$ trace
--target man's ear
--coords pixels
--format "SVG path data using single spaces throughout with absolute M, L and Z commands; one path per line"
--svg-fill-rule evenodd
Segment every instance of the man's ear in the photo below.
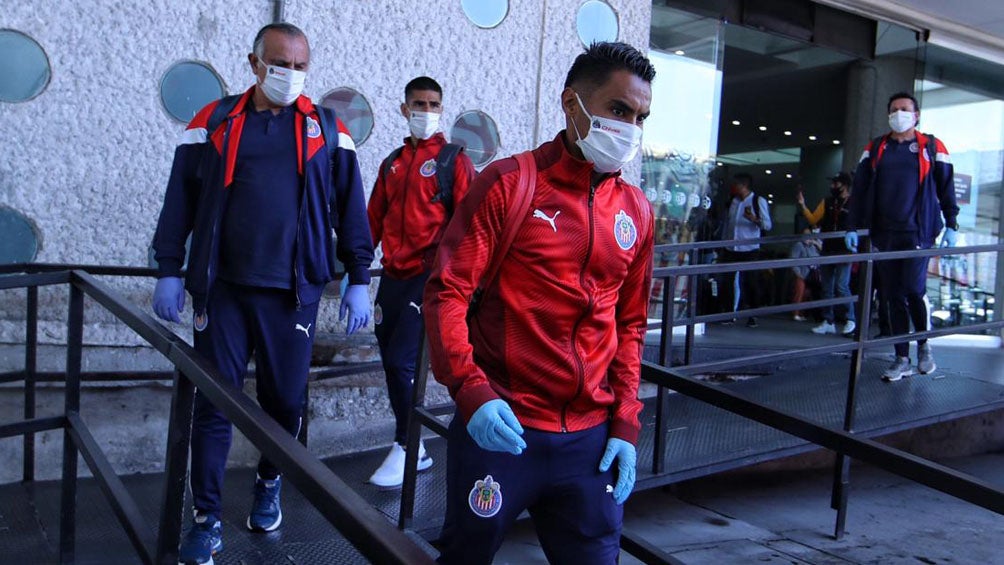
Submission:
M 410 112 L 408 107 L 406 103 L 401 103 L 400 108 L 401 115 L 407 120 L 410 119 Z
M 570 87 L 566 87 L 562 92 L 560 98 L 562 108 L 565 115 L 570 118 L 574 117 L 580 110 L 579 104 L 576 98 L 576 92 Z

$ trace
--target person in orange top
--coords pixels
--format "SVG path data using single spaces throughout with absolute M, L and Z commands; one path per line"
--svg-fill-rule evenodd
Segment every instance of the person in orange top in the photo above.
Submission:
M 466 194 L 475 171 L 471 162 L 458 145 L 448 144 L 438 125 L 442 112 L 442 88 L 434 79 L 423 76 L 412 80 L 405 86 L 405 100 L 400 109 L 409 126 L 410 133 L 402 146 L 391 153 L 381 166 L 367 209 L 373 245 L 382 244 L 382 275 L 375 303 L 375 331 L 385 372 L 390 402 L 396 420 L 394 442 L 386 458 L 369 479 L 371 483 L 383 488 L 399 487 L 403 481 L 407 424 L 411 404 L 412 386 L 422 326 L 422 294 L 440 239 L 453 210 Z M 434 463 L 420 444 L 418 469 L 425 470 Z

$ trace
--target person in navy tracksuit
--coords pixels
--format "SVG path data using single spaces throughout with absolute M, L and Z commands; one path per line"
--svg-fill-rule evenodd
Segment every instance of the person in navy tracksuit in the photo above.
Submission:
M 200 111 L 188 126 L 177 149 L 154 241 L 159 277 L 154 294 L 154 310 L 162 319 L 179 322 L 186 288 L 192 296 L 195 348 L 211 362 L 222 381 L 240 391 L 251 354 L 255 356 L 257 395 L 260 406 L 293 436 L 299 432 L 319 300 L 324 286 L 335 278 L 335 254 L 346 266 L 349 284 L 342 300 L 340 317 L 348 316 L 348 333 L 366 325 L 370 314 L 368 282 L 373 253 L 355 148 L 342 122 L 327 119 L 331 131 L 321 131 L 326 119 L 302 91 L 311 53 L 304 33 L 293 25 L 282 23 L 267 25 L 258 32 L 249 61 L 257 83 L 240 96 L 213 102 Z M 221 515 L 223 474 L 232 436 L 231 423 L 209 402 L 197 392 L 191 440 L 191 483 L 195 517 L 180 546 L 182 563 L 212 563 L 212 555 L 222 549 Z M 263 457 L 258 466 L 253 507 L 245 524 L 253 531 L 273 531 L 281 522 L 279 469 Z M 188 234 L 192 236 L 184 287 L 180 279 Z M 211 122 L 222 104 L 233 104 L 218 124 Z M 337 250 L 332 243 L 332 229 L 338 234 Z
M 911 94 L 903 92 L 892 95 L 888 104 L 890 132 L 872 141 L 865 149 L 856 171 L 847 226 L 846 244 L 849 250 L 856 251 L 858 242 L 856 227 L 870 227 L 871 243 L 879 252 L 931 248 L 943 227 L 942 246 L 954 246 L 959 228 L 957 218 L 959 210 L 955 197 L 953 169 L 946 146 L 932 135 L 920 133 L 916 128 L 920 115 L 919 105 Z M 930 314 L 926 294 L 926 274 L 929 257 L 876 261 L 876 269 L 881 286 L 880 298 L 887 308 L 893 335 L 909 334 L 911 321 L 917 332 L 930 329 Z M 885 381 L 896 381 L 913 373 L 909 357 L 909 342 L 895 344 L 896 358 L 881 376 Z M 930 346 L 924 338 L 918 341 L 917 368 L 922 375 L 934 371 L 936 366 Z

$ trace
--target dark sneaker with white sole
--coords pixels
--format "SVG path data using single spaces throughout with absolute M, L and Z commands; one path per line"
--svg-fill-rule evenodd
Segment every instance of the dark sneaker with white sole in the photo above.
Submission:
M 254 487 L 254 499 L 252 509 L 246 523 L 249 530 L 255 532 L 271 532 L 278 528 L 282 520 L 282 515 L 280 505 L 281 477 L 270 480 L 264 480 L 257 476 Z
M 201 514 L 196 512 L 191 526 L 184 536 L 179 548 L 179 563 L 183 565 L 214 565 L 213 556 L 223 550 L 222 537 L 222 526 L 220 520 L 213 514 Z

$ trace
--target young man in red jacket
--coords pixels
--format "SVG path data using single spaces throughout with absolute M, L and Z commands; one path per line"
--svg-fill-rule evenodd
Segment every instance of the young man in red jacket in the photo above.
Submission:
M 447 502 L 440 563 L 467 564 L 490 563 L 508 528 L 523 510 L 529 510 L 549 561 L 565 563 L 614 563 L 618 555 L 624 503 L 634 485 L 640 402 L 637 396 L 653 256 L 653 213 L 642 191 L 624 181 L 619 170 L 639 153 L 642 124 L 649 113 L 654 68 L 641 52 L 623 43 L 597 43 L 578 56 L 569 71 L 560 98 L 567 128 L 531 153 L 536 164 L 535 189 L 525 217 L 507 218 L 520 178 L 516 159 L 497 160 L 478 176 L 445 236 L 425 292 L 425 317 L 435 378 L 447 386 L 458 407 L 448 435 Z M 466 322 L 469 302 L 500 243 L 503 227 L 514 221 L 520 225 L 492 283 L 481 293 L 476 313 Z
M 400 112 L 408 122 L 410 133 L 401 147 L 392 152 L 382 164 L 368 206 L 368 216 L 374 247 L 382 243 L 383 255 L 381 260 L 383 273 L 376 298 L 375 331 L 385 372 L 390 403 L 396 419 L 394 442 L 386 458 L 368 481 L 382 488 L 399 487 L 403 481 L 407 424 L 411 406 L 412 386 L 422 324 L 422 294 L 440 239 L 454 209 L 467 192 L 474 170 L 472 163 L 457 145 L 448 144 L 438 125 L 442 110 L 442 88 L 434 79 L 422 76 L 411 80 L 405 87 L 405 99 Z M 425 470 L 434 463 L 420 443 L 418 469 Z

